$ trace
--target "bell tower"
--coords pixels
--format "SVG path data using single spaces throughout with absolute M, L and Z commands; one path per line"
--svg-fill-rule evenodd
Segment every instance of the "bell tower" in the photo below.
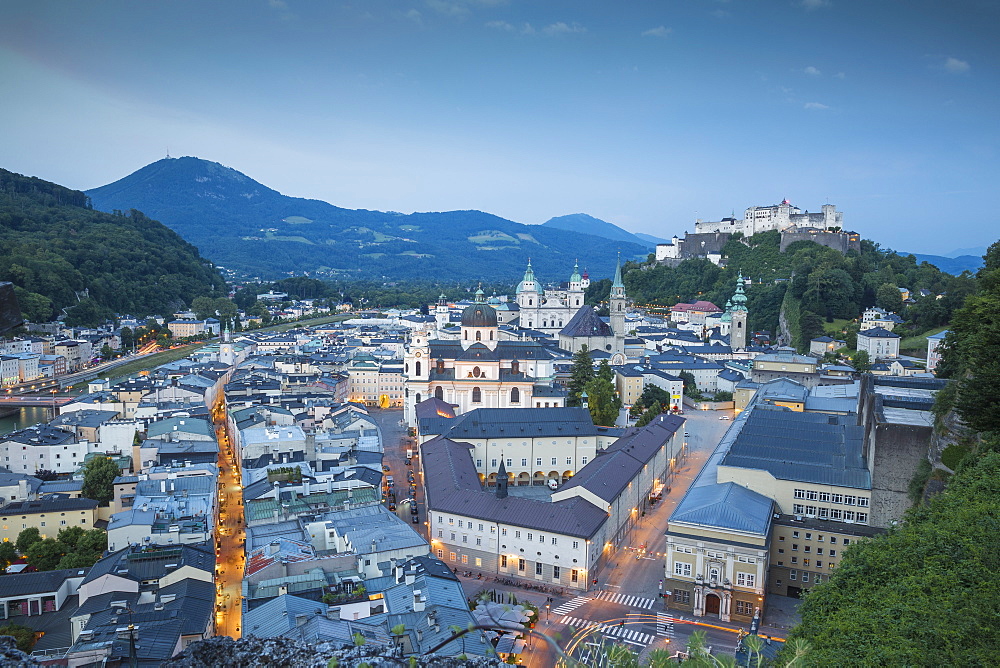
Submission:
M 624 352 L 625 320 L 627 298 L 621 272 L 621 264 L 619 255 L 610 294 L 610 325 L 615 337 L 615 352 Z
M 729 313 L 731 319 L 730 330 L 730 345 L 733 351 L 741 351 L 746 349 L 748 337 L 747 328 L 748 311 L 747 306 L 747 298 L 744 292 L 745 279 L 740 272 L 737 281 L 736 290 L 732 298 Z

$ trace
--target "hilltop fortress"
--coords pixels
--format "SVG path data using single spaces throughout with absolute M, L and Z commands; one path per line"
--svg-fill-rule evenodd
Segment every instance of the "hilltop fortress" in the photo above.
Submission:
M 730 217 L 717 221 L 696 220 L 694 234 L 686 232 L 684 238 L 674 236 L 671 242 L 656 245 L 656 260 L 667 264 L 691 258 L 706 258 L 718 264 L 721 260 L 723 247 L 736 232 L 748 237 L 758 233 L 774 230 L 781 232 L 781 251 L 785 250 L 790 244 L 802 240 L 809 240 L 845 253 L 851 248 L 860 249 L 860 234 L 843 231 L 843 213 L 837 211 L 834 204 L 824 204 L 819 213 L 803 211 L 785 199 L 780 204 L 747 208 L 742 219 Z

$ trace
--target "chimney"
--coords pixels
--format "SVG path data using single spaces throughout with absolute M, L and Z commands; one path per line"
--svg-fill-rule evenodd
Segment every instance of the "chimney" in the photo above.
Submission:
M 301 626 L 305 624 L 308 620 L 308 615 L 304 614 L 300 614 L 295 616 L 296 627 Z
M 426 605 L 426 597 L 423 595 L 421 590 L 413 590 L 413 612 L 421 612 L 425 611 Z M 429 619 L 430 621 L 430 614 Z

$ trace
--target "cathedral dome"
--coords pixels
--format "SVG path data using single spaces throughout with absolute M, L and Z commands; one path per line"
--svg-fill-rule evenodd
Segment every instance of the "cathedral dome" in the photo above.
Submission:
M 483 327 L 497 327 L 498 325 L 496 310 L 487 304 L 483 303 L 475 303 L 463 309 L 461 320 L 462 327 L 482 328 Z

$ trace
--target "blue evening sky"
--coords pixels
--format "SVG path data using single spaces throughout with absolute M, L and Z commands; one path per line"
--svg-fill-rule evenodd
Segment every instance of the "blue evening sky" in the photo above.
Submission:
M 845 213 L 845 225 L 890 248 L 937 254 L 996 241 L 999 125 L 1000 4 L 991 0 L 648 0 L 356 0 L 352 2 L 291 0 L 131 1 L 8 0 L 0 26 L 0 167 L 84 189 L 109 183 L 165 155 L 191 155 L 224 163 L 285 194 L 326 200 L 339 206 L 408 212 L 476 208 L 528 224 L 582 211 L 637 232 L 666 236 L 692 229 L 696 217 L 711 220 L 786 198 L 807 211 L 830 201 Z

